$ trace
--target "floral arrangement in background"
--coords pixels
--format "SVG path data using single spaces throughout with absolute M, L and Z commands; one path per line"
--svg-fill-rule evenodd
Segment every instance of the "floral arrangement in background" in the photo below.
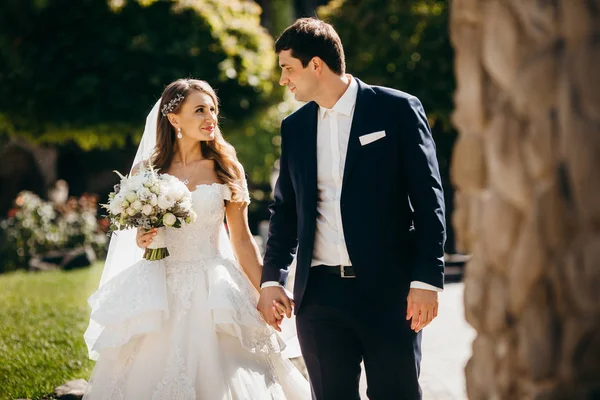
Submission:
M 98 205 L 96 196 L 85 194 L 79 198 L 72 197 L 62 204 L 58 204 L 44 200 L 35 194 L 28 191 L 23 191 L 17 196 L 14 207 L 8 212 L 8 218 L 0 222 L 0 272 L 4 272 L 17 269 L 28 268 L 31 259 L 54 251 L 69 250 L 89 246 L 97 257 L 104 257 L 108 240 L 106 233 L 107 229 L 106 222 L 97 218 Z

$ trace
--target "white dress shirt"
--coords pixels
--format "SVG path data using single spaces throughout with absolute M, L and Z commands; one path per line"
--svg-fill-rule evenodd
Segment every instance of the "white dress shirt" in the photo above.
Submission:
M 319 106 L 317 130 L 317 188 L 318 192 L 317 213 L 314 248 L 311 266 L 324 265 L 334 266 L 339 265 L 350 266 L 351 264 L 344 237 L 341 210 L 341 200 L 343 176 L 352 121 L 359 87 L 355 79 L 348 75 L 350 84 L 342 96 L 330 110 Z M 418 281 L 412 281 L 410 287 L 438 291 L 443 289 Z M 278 282 L 270 281 L 262 283 L 261 288 L 273 286 L 280 286 Z

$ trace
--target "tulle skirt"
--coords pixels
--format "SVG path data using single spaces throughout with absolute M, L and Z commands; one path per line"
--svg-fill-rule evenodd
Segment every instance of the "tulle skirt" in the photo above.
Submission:
M 92 310 L 92 323 L 85 334 L 91 354 L 97 360 L 84 400 L 117 399 L 189 400 L 201 399 L 214 400 L 265 400 L 272 399 L 303 400 L 311 398 L 307 380 L 281 352 L 290 352 L 282 338 L 271 328 L 267 326 L 255 307 L 258 294 L 235 262 L 218 257 L 203 260 L 150 262 L 140 261 L 102 286 L 89 300 Z M 288 331 L 289 343 L 294 347 L 297 342 Z

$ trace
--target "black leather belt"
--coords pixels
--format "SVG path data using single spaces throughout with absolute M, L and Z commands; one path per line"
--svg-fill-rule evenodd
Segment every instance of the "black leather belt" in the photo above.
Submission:
M 319 270 L 319 271 L 338 276 L 342 278 L 356 278 L 355 268 L 352 266 L 343 266 L 337 265 L 339 266 L 318 265 L 318 266 L 311 267 Z

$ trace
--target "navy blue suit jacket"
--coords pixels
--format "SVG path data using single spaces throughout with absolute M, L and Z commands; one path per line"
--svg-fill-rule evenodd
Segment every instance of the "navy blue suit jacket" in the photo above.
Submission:
M 443 288 L 443 249 L 445 238 L 444 199 L 434 143 L 423 107 L 417 98 L 406 93 L 388 88 L 368 85 L 357 79 L 359 86 L 349 140 L 343 179 L 341 206 L 344 235 L 350 259 L 356 270 L 357 280 L 367 296 L 386 290 L 395 292 L 402 296 L 407 294 L 411 281 L 420 281 Z M 281 127 L 282 151 L 280 162 L 280 173 L 274 192 L 274 202 L 270 207 L 271 217 L 261 282 L 274 281 L 285 284 L 293 254 L 298 250 L 294 295 L 297 313 L 301 306 L 312 260 L 317 214 L 317 159 L 316 155 L 318 106 L 315 102 L 309 102 L 284 120 Z M 362 147 L 359 136 L 384 130 L 385 137 Z

